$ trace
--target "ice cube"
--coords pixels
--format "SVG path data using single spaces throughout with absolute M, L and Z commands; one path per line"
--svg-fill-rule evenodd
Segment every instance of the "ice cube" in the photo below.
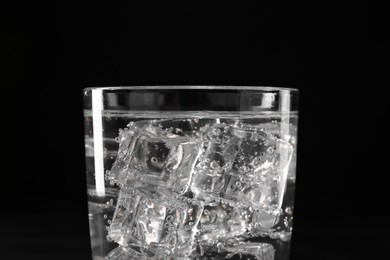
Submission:
M 157 203 L 156 204 L 153 200 L 138 194 L 129 194 L 121 192 L 115 212 L 109 230 L 109 237 L 114 241 L 123 246 L 127 247 L 131 246 L 142 247 L 152 252 L 155 252 L 157 247 L 168 246 L 173 243 L 174 246 L 174 233 L 181 218 L 181 213 L 178 209 Z
M 131 248 L 144 255 L 151 255 L 163 257 L 167 257 L 171 255 L 180 256 L 186 256 L 191 254 L 195 249 L 194 237 L 197 232 L 197 226 L 203 209 L 202 205 L 198 204 L 189 198 L 184 201 L 173 203 L 172 198 L 169 200 L 165 197 L 161 197 L 157 200 L 149 198 L 144 194 L 137 192 L 131 194 L 121 191 L 116 209 L 109 230 L 109 238 L 116 242 L 122 246 Z
M 231 175 L 224 194 L 224 198 L 230 200 L 237 199 L 241 204 L 255 208 L 250 231 L 252 234 L 256 233 L 267 234 L 275 225 L 278 221 L 286 185 L 288 168 L 293 152 L 293 148 L 289 143 L 274 136 L 260 129 L 243 128 L 241 129 L 235 129 L 237 135 L 242 137 L 238 153 L 232 169 L 229 173 Z
M 203 136 L 202 153 L 199 158 L 193 173 L 193 180 L 191 186 L 192 191 L 194 192 L 196 196 L 206 196 L 206 198 L 217 198 L 225 191 L 228 178 L 226 173 L 231 170 L 234 161 L 238 151 L 240 140 L 237 136 L 235 136 L 231 126 L 224 124 L 218 124 L 213 125 L 206 130 Z
M 208 202 L 214 199 L 220 199 L 229 203 L 246 206 L 251 206 L 257 209 L 276 212 L 280 209 L 283 198 L 287 174 L 287 168 L 292 156 L 293 148 L 288 142 L 279 139 L 262 129 L 251 126 L 239 124 L 228 125 L 224 124 L 214 124 L 204 133 L 203 151 L 199 158 L 193 173 L 193 180 L 191 185 L 191 189 L 198 198 Z
M 157 188 L 170 190 L 180 194 L 187 192 L 191 179 L 192 170 L 197 159 L 200 150 L 198 144 L 193 138 L 182 136 L 167 132 L 149 121 L 140 121 L 135 123 L 129 124 L 129 128 L 120 131 L 118 139 L 120 143 L 117 158 L 111 170 L 106 176 L 111 183 L 115 183 L 122 187 L 143 189 L 153 193 Z
M 248 204 L 258 209 L 272 210 L 276 211 L 280 209 L 283 197 L 287 176 L 287 169 L 290 162 L 293 151 L 292 147 L 289 143 L 274 136 L 261 129 L 244 126 L 241 128 L 236 128 L 233 130 L 236 135 L 241 137 L 241 140 L 238 153 L 233 164 L 233 169 L 228 173 L 232 176 L 229 181 L 225 195 L 227 199 L 238 198 L 244 204 Z
M 110 226 L 108 235 L 110 239 L 118 243 L 119 245 L 126 246 L 128 245 L 128 241 L 124 239 L 127 237 L 127 233 L 131 232 L 134 225 L 135 217 L 136 216 L 140 200 L 141 200 L 141 196 L 134 194 L 128 194 L 120 190 L 116 207 Z
M 215 260 L 229 259 L 233 260 L 237 259 L 256 260 L 274 260 L 275 251 L 272 245 L 265 243 L 241 242 L 237 244 L 230 245 L 220 242 L 216 245 L 212 245 L 206 244 L 199 246 L 199 250 L 202 256 L 195 258 L 198 260 L 214 259 Z
M 191 187 L 197 199 L 204 201 L 206 205 L 205 210 L 212 213 L 208 218 L 215 221 L 211 223 L 203 222 L 206 217 L 202 216 L 201 226 L 205 232 L 202 239 L 214 239 L 218 237 L 224 237 L 245 236 L 245 230 L 248 229 L 249 234 L 268 233 L 275 225 L 279 216 L 286 182 L 287 170 L 292 154 L 292 146 L 288 143 L 275 137 L 264 130 L 250 126 L 237 124 L 233 125 L 215 124 L 204 135 L 207 142 L 203 144 L 206 148 L 200 156 L 194 171 Z M 247 215 L 247 223 L 243 220 L 238 221 L 236 225 L 232 220 L 228 223 L 228 214 L 237 211 L 244 211 L 249 208 L 251 209 Z M 221 202 L 229 206 L 221 206 Z M 228 231 L 227 235 L 221 233 Z

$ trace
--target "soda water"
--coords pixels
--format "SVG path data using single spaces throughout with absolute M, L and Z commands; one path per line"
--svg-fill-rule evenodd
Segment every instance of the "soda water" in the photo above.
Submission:
M 275 260 L 288 259 L 292 229 L 294 202 L 297 123 L 297 117 L 294 113 L 282 114 L 274 112 L 255 113 L 251 112 L 128 112 L 104 111 L 102 118 L 103 140 L 98 150 L 93 138 L 92 116 L 87 110 L 85 114 L 86 140 L 86 159 L 89 215 L 93 260 L 160 259 L 242 259 Z M 99 172 L 95 160 L 102 160 Z M 100 148 L 99 158 L 95 155 Z

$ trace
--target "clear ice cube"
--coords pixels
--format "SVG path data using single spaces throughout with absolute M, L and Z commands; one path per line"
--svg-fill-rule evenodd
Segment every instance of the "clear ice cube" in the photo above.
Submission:
M 110 226 L 108 235 L 110 239 L 116 242 L 122 246 L 127 246 L 128 242 L 126 239 L 128 233 L 132 232 L 133 227 L 139 204 L 141 196 L 134 194 L 128 194 L 120 190 L 116 207 Z
M 280 210 L 282 203 L 286 185 L 289 164 L 293 153 L 293 148 L 291 144 L 268 133 L 264 130 L 253 128 L 235 129 L 237 135 L 242 136 L 242 141 L 233 168 L 232 175 L 237 176 L 244 185 L 232 189 L 232 196 L 236 196 L 243 199 L 254 207 L 267 210 L 276 211 Z
M 240 140 L 231 129 L 231 126 L 224 124 L 214 124 L 205 132 L 202 138 L 202 154 L 200 155 L 193 174 L 193 180 L 191 186 L 192 191 L 198 196 L 207 199 L 218 198 L 225 192 L 227 183 L 229 177 L 226 173 L 232 169 L 232 166 L 238 151 Z
M 109 238 L 124 247 L 128 247 L 142 255 L 167 257 L 171 255 L 180 256 L 190 255 L 195 249 L 194 237 L 198 230 L 197 228 L 203 208 L 202 206 L 195 203 L 190 199 L 180 202 L 172 203 L 166 198 L 161 198 L 158 200 L 148 198 L 146 194 L 133 193 L 133 194 L 126 193 L 121 191 L 116 208 L 109 230 Z
M 228 212 L 241 209 L 250 208 L 248 220 L 250 219 L 249 232 L 266 234 L 276 224 L 282 203 L 287 177 L 287 170 L 293 151 L 292 146 L 287 142 L 277 138 L 262 129 L 240 125 L 215 124 L 206 131 L 203 145 L 204 149 L 195 167 L 191 187 L 196 197 L 209 205 L 215 206 L 215 208 L 205 209 L 221 219 L 226 219 Z M 210 225 L 204 224 L 205 238 L 216 238 L 225 235 L 220 233 L 228 230 L 231 237 L 245 235 L 245 228 L 238 224 L 235 231 L 230 230 L 234 225 L 232 221 L 228 225 L 226 220 L 216 221 Z M 222 202 L 229 206 L 221 206 L 220 202 Z M 238 223 L 246 223 L 242 221 Z M 233 207 L 233 210 L 228 207 Z
M 192 191 L 199 196 L 224 199 L 232 203 L 238 202 L 243 205 L 250 206 L 267 210 L 279 210 L 282 202 L 286 179 L 288 165 L 290 161 L 293 150 L 291 145 L 285 141 L 276 138 L 262 129 L 244 126 L 230 126 L 223 124 L 214 124 L 205 134 L 207 142 L 202 143 L 205 147 L 204 151 L 200 156 L 194 171 L 193 181 L 191 185 Z
M 193 138 L 177 135 L 164 130 L 160 127 L 147 121 L 140 121 L 135 123 L 129 124 L 129 128 L 120 131 L 118 139 L 119 143 L 119 149 L 117 158 L 110 171 L 106 175 L 108 180 L 113 184 L 115 183 L 122 187 L 138 189 L 144 189 L 145 191 L 152 192 L 158 188 L 165 189 L 181 194 L 187 192 L 191 179 L 192 170 L 199 154 L 199 146 Z
M 159 203 L 155 203 L 153 200 L 138 194 L 129 194 L 121 192 L 113 218 L 109 230 L 109 237 L 120 245 L 127 247 L 131 246 L 142 247 L 155 254 L 157 247 L 167 247 L 175 244 L 175 236 L 173 231 L 177 231 L 176 230 L 181 218 L 181 212 L 176 208 L 163 205 Z

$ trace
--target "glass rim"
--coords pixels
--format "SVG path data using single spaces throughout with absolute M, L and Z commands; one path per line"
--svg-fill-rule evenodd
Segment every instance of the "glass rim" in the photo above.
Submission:
M 111 91 L 120 90 L 236 90 L 241 91 L 239 90 L 260 91 L 283 91 L 299 93 L 299 90 L 296 88 L 278 87 L 272 86 L 241 86 L 235 85 L 237 86 L 231 85 L 161 85 L 163 86 L 155 85 L 139 85 L 137 86 L 113 86 L 91 87 L 87 87 L 83 89 L 83 91 L 106 90 L 113 90 Z

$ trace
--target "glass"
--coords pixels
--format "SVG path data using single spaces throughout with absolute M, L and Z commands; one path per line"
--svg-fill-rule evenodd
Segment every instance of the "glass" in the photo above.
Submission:
M 85 140 L 87 185 L 90 231 L 93 259 L 123 260 L 128 259 L 236 259 L 283 260 L 288 259 L 292 230 L 294 202 L 298 113 L 298 90 L 293 89 L 270 87 L 194 86 L 144 86 L 140 87 L 109 87 L 84 89 Z

